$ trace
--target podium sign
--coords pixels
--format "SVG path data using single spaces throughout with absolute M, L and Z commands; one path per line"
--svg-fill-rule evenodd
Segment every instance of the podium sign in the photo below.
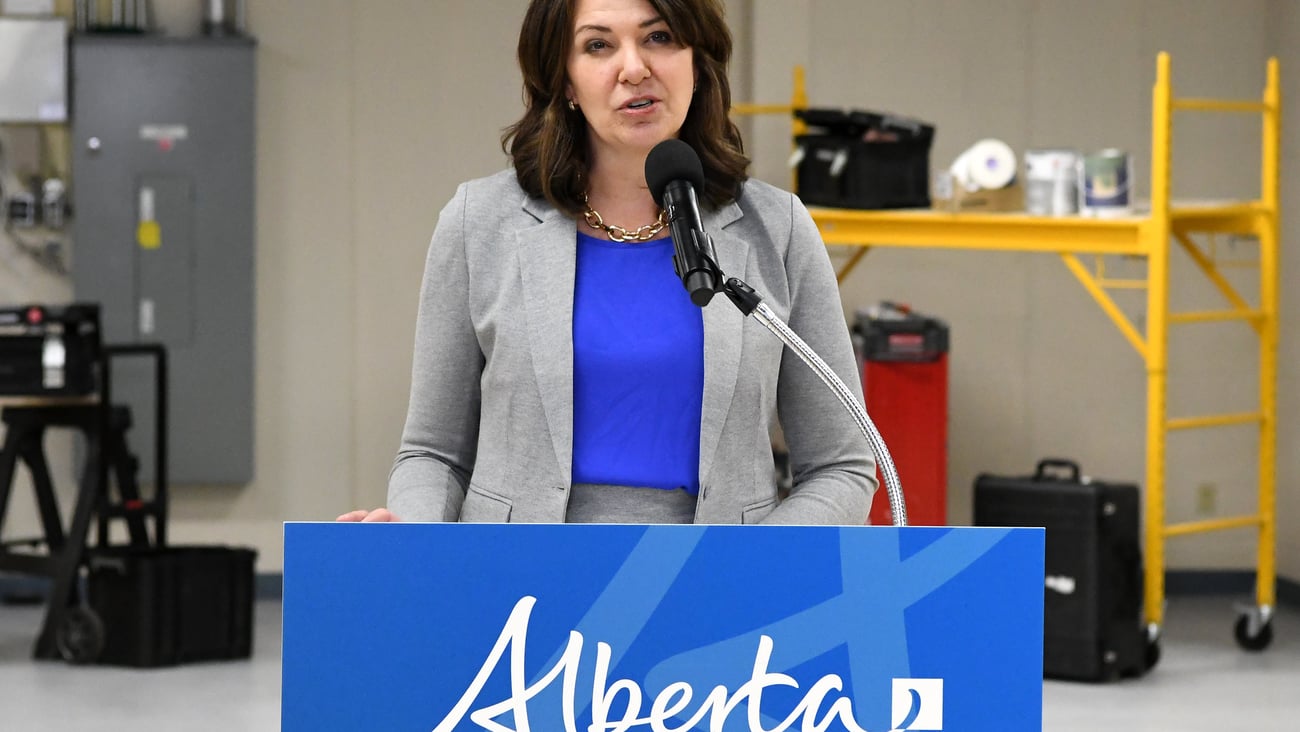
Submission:
M 290 523 L 285 526 L 282 729 L 534 732 L 723 732 L 945 730 L 952 732 L 1040 730 L 1042 697 L 1044 537 L 1042 529 L 836 527 Z

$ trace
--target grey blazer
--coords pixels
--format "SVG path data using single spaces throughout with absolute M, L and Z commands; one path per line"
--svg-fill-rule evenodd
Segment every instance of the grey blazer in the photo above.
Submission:
M 526 196 L 511 170 L 462 184 L 439 216 L 428 254 L 417 323 L 410 402 L 402 443 L 389 479 L 388 504 L 394 515 L 412 521 L 564 522 L 571 485 L 573 404 L 572 315 L 576 260 L 576 222 L 544 201 Z M 696 523 L 863 524 L 876 485 L 875 464 L 865 440 L 831 392 L 765 328 L 718 295 L 704 310 L 704 378 Z M 862 397 L 833 269 L 812 218 L 794 195 L 751 179 L 735 203 L 702 214 L 724 273 L 744 279 Z M 791 457 L 795 489 L 779 506 L 768 432 L 778 413 Z

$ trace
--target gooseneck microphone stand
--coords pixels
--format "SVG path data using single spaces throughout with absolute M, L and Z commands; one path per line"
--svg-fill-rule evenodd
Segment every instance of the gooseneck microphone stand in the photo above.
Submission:
M 719 290 L 746 316 L 752 315 L 812 369 L 834 394 L 851 415 L 868 442 L 879 466 L 886 485 L 893 526 L 907 526 L 906 510 L 903 493 L 896 469 L 886 445 L 866 411 L 847 386 L 820 356 L 797 335 L 762 299 L 758 293 L 737 277 L 726 278 L 714 261 L 711 252 L 702 252 L 702 256 L 714 270 L 715 282 L 725 282 Z

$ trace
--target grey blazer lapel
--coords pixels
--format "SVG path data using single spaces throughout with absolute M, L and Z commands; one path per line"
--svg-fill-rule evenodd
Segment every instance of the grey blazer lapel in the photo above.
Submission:
M 703 310 L 704 342 L 704 382 L 701 419 L 699 476 L 702 487 L 709 484 L 720 437 L 732 402 L 739 373 L 744 321 L 744 315 L 720 293 Z M 704 229 L 713 238 L 719 266 L 727 276 L 745 279 L 749 248 L 748 242 L 730 233 L 726 227 L 743 216 L 740 206 L 734 202 L 716 211 L 706 211 L 703 216 Z
M 573 357 L 572 328 L 576 262 L 576 226 L 574 222 L 544 202 L 529 199 L 522 208 L 540 221 L 536 226 L 522 228 L 517 234 L 517 250 L 520 267 L 533 370 L 563 483 L 571 483 L 573 431 Z

